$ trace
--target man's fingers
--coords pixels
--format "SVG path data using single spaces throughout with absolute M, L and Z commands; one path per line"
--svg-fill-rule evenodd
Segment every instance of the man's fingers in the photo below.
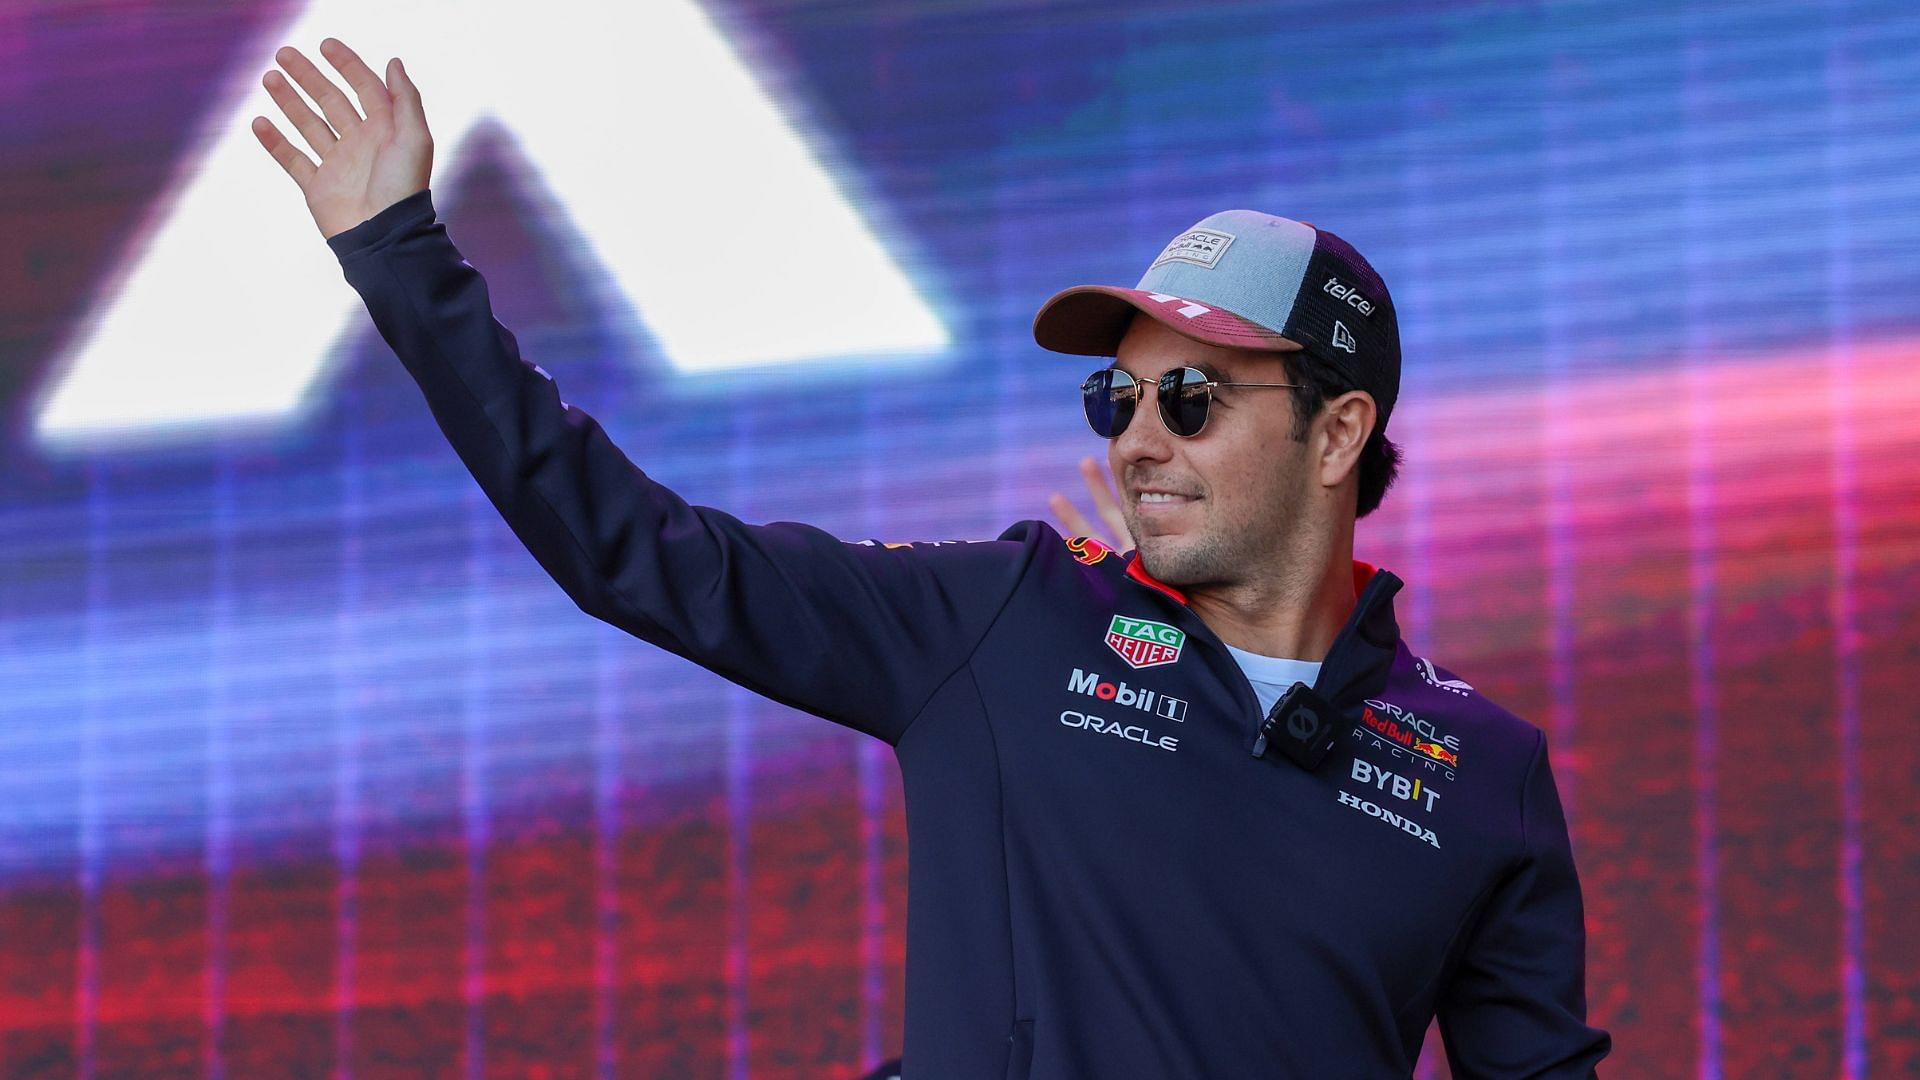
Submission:
M 1120 514 L 1120 507 L 1106 474 L 1092 457 L 1084 457 L 1080 463 L 1080 470 L 1088 488 L 1097 511 L 1105 518 L 1110 521 Z
M 311 148 L 324 159 L 337 141 L 337 136 L 324 120 L 312 111 L 289 80 L 278 70 L 268 70 L 261 81 L 268 93 Z
M 266 117 L 255 117 L 250 126 L 257 139 L 270 154 L 304 191 L 309 179 L 316 170 L 316 166 L 300 151 L 290 143 Z
M 396 126 L 407 126 L 429 137 L 420 93 L 400 59 L 396 57 L 389 60 L 387 84 L 394 102 Z
M 383 119 L 391 113 L 391 100 L 388 88 L 352 49 L 335 38 L 330 37 L 323 40 L 320 47 L 322 53 L 353 89 L 368 120 Z
M 343 137 L 361 123 L 362 118 L 345 94 L 309 60 L 296 49 L 288 45 L 275 53 L 276 58 L 292 78 L 321 109 L 332 129 Z M 324 159 L 326 153 L 321 147 L 315 146 Z
M 1065 496 L 1055 492 L 1049 499 L 1049 505 L 1058 519 L 1065 527 L 1069 536 L 1081 536 L 1098 535 L 1092 524 Z
M 1092 457 L 1084 457 L 1079 465 L 1099 517 L 1115 539 L 1113 546 L 1122 550 L 1128 550 L 1131 546 L 1131 535 L 1125 514 L 1104 470 Z

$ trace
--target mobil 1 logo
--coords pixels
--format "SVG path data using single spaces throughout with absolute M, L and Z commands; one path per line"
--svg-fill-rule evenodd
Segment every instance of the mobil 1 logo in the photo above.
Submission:
M 1185 700 L 1165 695 L 1144 687 L 1133 687 L 1124 681 L 1115 682 L 1105 679 L 1097 673 L 1084 671 L 1076 667 L 1068 678 L 1069 691 L 1184 723 L 1187 704 Z

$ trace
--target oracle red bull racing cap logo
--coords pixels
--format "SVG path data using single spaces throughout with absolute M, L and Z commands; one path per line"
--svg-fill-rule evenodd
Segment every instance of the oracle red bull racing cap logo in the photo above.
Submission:
M 1178 660 L 1186 636 L 1183 631 L 1164 623 L 1115 615 L 1111 620 L 1106 636 L 1106 644 L 1132 667 L 1138 669 L 1173 663 Z

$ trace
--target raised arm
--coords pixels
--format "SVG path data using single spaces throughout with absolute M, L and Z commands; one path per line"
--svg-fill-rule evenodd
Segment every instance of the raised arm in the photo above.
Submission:
M 896 743 L 933 692 L 964 664 L 1016 586 L 1032 554 L 1031 540 L 894 546 L 844 542 L 819 529 L 790 521 L 751 526 L 720 510 L 692 505 L 633 465 L 589 414 L 563 401 L 550 374 L 521 357 L 514 335 L 494 318 L 486 283 L 437 221 L 429 188 L 402 195 L 346 230 L 323 234 L 381 333 L 423 393 L 439 427 L 516 535 L 580 609 L 774 699 Z M 395 110 L 419 107 L 410 86 L 395 85 Z

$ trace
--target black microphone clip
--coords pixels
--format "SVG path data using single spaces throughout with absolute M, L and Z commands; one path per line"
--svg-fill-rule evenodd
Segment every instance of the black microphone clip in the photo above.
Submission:
M 1317 770 L 1337 741 L 1336 723 L 1338 716 L 1334 709 L 1305 683 L 1296 681 L 1277 701 L 1264 720 L 1253 748 L 1253 756 L 1262 757 L 1270 744 L 1277 744 L 1295 764 L 1310 772 Z

